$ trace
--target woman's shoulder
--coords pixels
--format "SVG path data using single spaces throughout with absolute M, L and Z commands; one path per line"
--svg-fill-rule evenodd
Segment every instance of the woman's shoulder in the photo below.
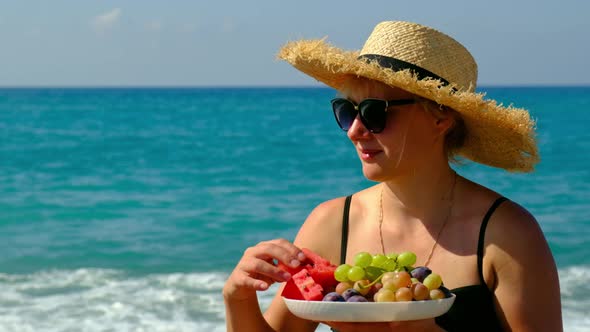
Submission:
M 501 204 L 497 204 L 494 210 L 491 209 L 495 202 L 504 196 L 500 194 L 484 187 L 480 187 L 479 193 L 474 195 L 479 198 L 476 199 L 480 215 L 484 215 L 489 214 L 485 231 L 485 242 L 486 250 L 485 257 L 489 258 L 491 263 L 497 268 L 501 266 L 510 265 L 517 261 L 524 262 L 534 261 L 540 258 L 534 256 L 547 252 L 548 245 L 542 230 L 534 215 L 522 205 L 508 197 Z
M 464 195 L 469 198 L 467 205 L 471 212 L 481 216 L 479 219 L 483 221 L 485 215 L 488 215 L 488 223 L 486 227 L 486 239 L 506 240 L 510 241 L 539 228 L 537 221 L 533 215 L 524 207 L 512 199 L 479 184 L 470 181 L 465 194 Z
M 499 206 L 490 217 L 486 233 L 487 242 L 494 244 L 496 248 L 501 248 L 505 252 L 511 252 L 516 255 L 519 251 L 521 255 L 534 255 L 534 249 L 547 244 L 541 228 L 538 222 L 531 212 L 515 201 L 508 199 Z
M 345 203 L 348 196 L 352 197 L 350 203 L 355 208 L 351 208 L 351 213 L 357 210 L 361 210 L 366 203 L 367 197 L 373 197 L 371 193 L 377 189 L 375 185 L 352 194 L 331 199 L 318 204 L 312 211 L 305 222 L 325 224 L 326 220 L 335 221 L 341 221 L 343 216 Z
M 475 233 L 485 230 L 485 245 L 493 244 L 495 248 L 518 250 L 526 249 L 525 243 L 539 242 L 542 246 L 545 240 L 538 223 L 534 216 L 524 207 L 512 199 L 477 183 L 464 179 L 460 195 L 456 213 L 462 216 L 461 220 L 469 222 L 468 227 Z M 483 225 L 484 220 L 488 223 Z M 485 228 L 481 229 L 482 224 Z
M 299 246 L 305 246 L 315 251 L 322 256 L 328 258 L 332 261 L 339 259 L 339 246 L 341 239 L 343 221 L 346 196 L 342 196 L 319 203 L 310 213 L 301 227 L 294 243 Z M 369 188 L 352 194 L 350 214 L 356 213 L 361 208 L 362 202 L 367 192 L 374 189 Z
M 295 239 L 294 244 L 301 248 L 308 248 L 312 250 L 316 253 L 332 262 L 337 262 L 338 258 L 337 253 L 339 247 L 333 244 L 341 242 L 341 235 L 342 229 L 341 222 L 344 208 L 345 196 L 331 199 L 318 204 L 310 213 L 301 227 Z
M 509 223 L 513 220 L 520 220 L 523 227 L 536 224 L 536 220 L 531 213 L 517 202 L 508 197 L 504 197 L 502 194 L 484 186 L 469 180 L 464 180 L 467 184 L 463 193 L 463 208 L 468 215 L 479 215 L 483 216 L 491 212 L 490 218 L 490 227 L 494 227 L 493 225 L 503 224 L 507 222 Z M 494 220 L 493 224 L 491 220 Z

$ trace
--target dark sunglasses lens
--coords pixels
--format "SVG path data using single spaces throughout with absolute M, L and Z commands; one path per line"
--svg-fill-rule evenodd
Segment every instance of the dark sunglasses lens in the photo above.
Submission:
M 355 118 L 356 118 L 357 112 L 353 104 L 349 101 L 345 99 L 336 99 L 332 101 L 332 106 L 335 117 L 340 127 L 344 130 L 349 130 Z
M 361 119 L 363 123 L 367 129 L 374 133 L 378 133 L 382 131 L 385 127 L 387 117 L 386 108 L 386 102 L 381 100 L 365 100 L 359 105 L 359 109 L 361 114 Z

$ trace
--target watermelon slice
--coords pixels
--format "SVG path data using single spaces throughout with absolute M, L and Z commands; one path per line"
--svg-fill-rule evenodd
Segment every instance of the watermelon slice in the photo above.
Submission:
M 286 265 L 281 262 L 278 263 L 277 266 L 284 271 L 289 272 L 292 276 L 298 272 L 304 268 L 312 269 L 316 266 L 337 267 L 332 264 L 327 260 L 320 256 L 314 252 L 307 248 L 302 248 L 302 252 L 306 255 L 306 260 L 301 263 L 298 267 L 294 268 Z
M 303 253 L 306 255 L 306 260 L 300 264 L 297 268 L 292 268 L 279 262 L 278 267 L 283 270 L 290 273 L 293 277 L 287 283 L 283 291 L 282 295 L 291 299 L 320 300 L 323 298 L 323 293 L 333 290 L 338 283 L 334 277 L 334 272 L 337 266 L 332 264 L 327 260 L 307 248 L 302 248 Z
M 322 265 L 329 266 L 333 265 L 330 262 L 314 252 L 307 248 L 302 248 L 302 251 L 305 255 L 308 261 L 311 261 L 312 266 L 313 265 Z
M 324 290 L 333 290 L 339 282 L 334 278 L 334 272 L 337 266 L 331 266 L 315 265 L 313 268 L 308 270 L 310 275 L 316 282 L 322 286 Z
M 324 295 L 322 286 L 315 281 L 307 269 L 303 268 L 298 273 L 294 274 L 290 280 L 288 280 L 282 293 L 282 296 L 292 299 L 304 300 L 311 301 L 321 301 Z
M 293 279 L 289 279 L 285 284 L 285 286 L 281 294 L 284 297 L 289 299 L 300 300 L 304 300 L 303 296 L 299 290 Z

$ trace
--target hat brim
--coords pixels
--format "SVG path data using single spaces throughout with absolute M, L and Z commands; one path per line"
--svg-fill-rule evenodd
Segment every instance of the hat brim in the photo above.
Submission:
M 442 85 L 439 80 L 429 79 L 419 80 L 410 70 L 396 71 L 382 67 L 375 63 L 358 59 L 359 52 L 346 51 L 328 44 L 323 40 L 304 40 L 287 43 L 279 52 L 278 57 L 286 61 L 302 72 L 339 91 L 345 82 L 351 75 L 373 79 L 452 108 L 460 114 L 466 126 L 467 134 L 464 144 L 458 151 L 459 155 L 476 162 L 514 172 L 531 172 L 539 159 L 535 133 L 535 122 L 525 109 L 510 106 L 506 107 L 491 99 L 484 99 L 485 94 L 462 90 L 454 85 Z

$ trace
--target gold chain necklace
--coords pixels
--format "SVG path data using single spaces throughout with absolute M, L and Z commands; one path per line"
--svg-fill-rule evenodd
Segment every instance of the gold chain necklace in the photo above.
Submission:
M 435 249 L 437 246 L 439 238 L 450 217 L 454 201 L 455 188 L 457 180 L 457 174 L 458 173 L 454 172 L 454 177 L 453 184 L 450 190 L 450 203 L 449 208 L 447 214 L 439 231 L 435 239 L 435 241 L 431 249 L 427 259 L 423 266 L 427 266 L 431 259 Z M 380 209 L 379 224 L 379 230 L 380 238 L 382 253 L 385 255 L 384 243 L 382 230 L 383 218 L 383 186 L 382 184 L 380 195 L 380 204 L 379 211 Z

